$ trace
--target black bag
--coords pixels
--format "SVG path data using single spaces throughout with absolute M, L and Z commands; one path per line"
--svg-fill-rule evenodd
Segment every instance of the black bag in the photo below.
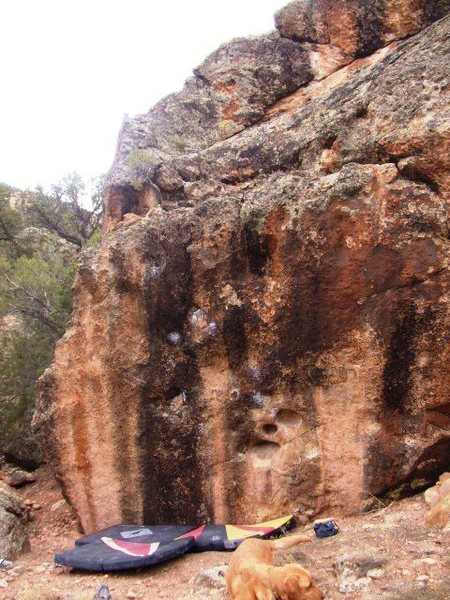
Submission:
M 332 520 L 328 520 L 314 524 L 313 528 L 317 537 L 322 538 L 333 536 L 339 532 L 339 528 L 336 523 Z

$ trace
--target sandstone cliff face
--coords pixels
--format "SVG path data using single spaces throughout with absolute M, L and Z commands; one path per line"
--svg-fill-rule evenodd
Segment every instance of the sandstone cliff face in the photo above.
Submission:
M 224 45 L 197 68 L 183 90 L 161 102 L 148 113 L 124 124 L 109 182 L 104 237 L 100 248 L 86 252 L 80 265 L 75 288 L 75 308 L 69 330 L 58 345 L 54 364 L 40 382 L 36 429 L 86 532 L 118 521 L 256 521 L 291 511 L 304 518 L 325 512 L 353 514 L 366 508 L 372 498 L 409 481 L 432 480 L 447 467 L 450 448 L 449 275 L 450 248 L 448 222 L 449 163 L 448 74 L 449 28 L 448 1 L 397 0 L 294 1 L 276 16 L 278 32 Z

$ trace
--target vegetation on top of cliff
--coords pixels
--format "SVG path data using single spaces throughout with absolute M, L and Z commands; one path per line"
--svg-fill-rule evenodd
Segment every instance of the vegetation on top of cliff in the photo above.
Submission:
M 35 454 L 33 443 L 29 443 L 29 423 L 34 403 L 34 386 L 36 379 L 50 363 L 56 341 L 63 335 L 72 307 L 71 289 L 75 274 L 78 253 L 86 245 L 92 245 L 97 238 L 102 214 L 101 198 L 103 181 L 101 177 L 91 185 L 90 192 L 86 199 L 88 185 L 74 172 L 54 186 L 48 195 L 41 188 L 34 191 L 22 191 L 0 183 L 0 342 L 2 349 L 0 356 L 0 450 L 25 461 L 27 454 Z
M 71 173 L 65 177 L 57 184 L 52 187 L 52 193 L 48 195 L 39 190 L 35 193 L 35 197 L 29 208 L 29 213 L 38 225 L 80 248 L 98 231 L 102 215 L 102 197 L 104 178 L 99 176 L 90 186 L 76 173 Z M 88 201 L 90 208 L 84 206 L 83 199 Z

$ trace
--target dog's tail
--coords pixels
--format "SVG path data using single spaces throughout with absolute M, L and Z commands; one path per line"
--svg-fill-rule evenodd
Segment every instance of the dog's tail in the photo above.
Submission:
M 290 548 L 300 543 L 307 543 L 312 541 L 311 539 L 303 535 L 297 534 L 299 535 L 294 535 L 282 538 L 267 540 L 265 541 L 269 542 L 273 550 L 282 550 Z

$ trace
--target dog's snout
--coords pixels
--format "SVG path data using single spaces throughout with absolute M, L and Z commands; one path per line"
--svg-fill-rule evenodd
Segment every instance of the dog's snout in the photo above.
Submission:
M 310 589 L 310 591 L 305 596 L 305 600 L 324 600 L 325 596 L 325 594 L 318 588 L 314 586 Z

